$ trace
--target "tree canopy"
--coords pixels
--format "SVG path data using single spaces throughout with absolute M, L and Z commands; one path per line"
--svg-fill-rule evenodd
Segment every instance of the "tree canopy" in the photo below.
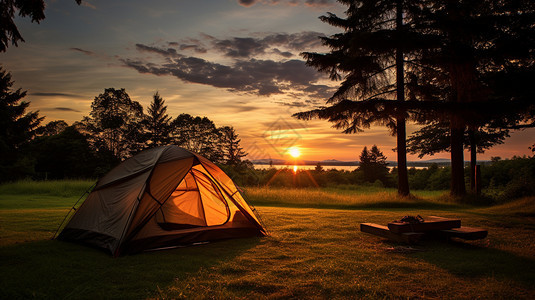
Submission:
M 134 154 L 142 149 L 145 141 L 145 136 L 141 125 L 144 119 L 143 108 L 138 102 L 131 100 L 124 88 L 119 90 L 112 88 L 108 88 L 101 94 L 96 97 L 91 105 L 91 109 L 90 116 L 84 118 L 80 124 L 82 131 L 88 134 L 88 139 L 95 149 L 105 149 L 109 151 L 116 157 L 123 159 Z

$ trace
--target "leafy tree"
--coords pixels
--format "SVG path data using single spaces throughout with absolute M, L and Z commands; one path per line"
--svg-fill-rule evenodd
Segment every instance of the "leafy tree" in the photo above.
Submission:
M 224 126 L 219 129 L 221 136 L 221 140 L 220 142 L 222 149 L 224 157 L 225 163 L 229 165 L 238 166 L 242 163 L 242 158 L 248 155 L 244 151 L 240 144 L 241 139 L 238 139 L 238 135 L 233 127 L 228 126 Z
M 16 11 L 20 17 L 30 17 L 32 22 L 36 22 L 38 23 L 45 18 L 44 10 L 45 8 L 45 4 L 44 0 L 33 0 L 29 1 L 21 0 L 2 0 L 0 4 L 0 22 L 1 26 L 0 35 L 0 52 L 5 52 L 11 42 L 12 45 L 17 46 L 19 41 L 25 42 L 14 22 L 15 15 Z M 81 4 L 82 0 L 75 0 L 77 4 Z
M 149 147 L 155 146 L 159 146 L 168 144 L 170 140 L 170 136 L 171 126 L 170 122 L 172 118 L 166 113 L 167 109 L 165 102 L 157 92 L 153 95 L 153 101 L 152 101 L 145 117 L 144 124 L 148 134 L 148 139 L 147 143 Z
M 181 114 L 171 122 L 172 130 L 171 135 L 172 141 L 176 144 L 189 150 L 200 154 L 215 162 L 224 162 L 223 153 L 219 142 L 221 133 L 220 132 L 212 121 L 206 117 L 194 117 L 188 114 Z
M 389 173 L 387 165 L 386 158 L 376 145 L 373 145 L 370 151 L 368 151 L 367 147 L 364 147 L 359 157 L 359 166 L 357 170 L 362 174 L 364 180 L 368 182 L 374 182 L 378 180 L 386 184 L 388 180 L 387 178 Z
M 50 136 L 59 134 L 65 130 L 69 125 L 63 120 L 54 120 L 56 121 L 51 121 L 45 125 L 38 128 L 36 130 L 37 135 L 42 136 Z
M 41 136 L 32 141 L 30 148 L 36 161 L 35 170 L 45 179 L 82 178 L 92 178 L 100 174 L 95 174 L 97 167 L 103 162 L 97 158 L 95 152 L 91 148 L 84 135 L 79 132 L 74 126 L 68 126 L 59 133 Z
M 12 88 L 14 82 L 11 79 L 11 74 L 0 68 L 0 180 L 10 180 L 30 174 L 32 170 L 31 158 L 25 156 L 24 146 L 35 136 L 37 128 L 43 119 L 38 112 L 26 112 L 31 102 L 21 101 L 26 95 L 26 92 L 20 89 L 14 90 Z
M 124 89 L 117 90 L 113 88 L 108 88 L 101 94 L 96 97 L 91 106 L 92 109 L 89 116 L 84 117 L 79 126 L 82 132 L 86 134 L 91 145 L 98 151 L 104 152 L 109 151 L 116 157 L 122 160 L 134 154 L 143 148 L 145 141 L 145 137 L 142 130 L 141 125 L 144 119 L 143 110 L 142 106 L 136 101 L 132 101 Z
M 443 122 L 435 121 L 415 132 L 407 139 L 407 148 L 409 153 L 416 154 L 421 158 L 426 155 L 433 155 L 440 152 L 446 151 L 450 151 L 450 127 L 448 122 Z M 480 127 L 477 132 L 471 131 L 466 131 L 463 142 L 465 149 L 470 150 L 471 156 L 471 172 L 470 176 L 471 188 L 475 189 L 475 166 L 477 163 L 476 154 L 481 153 L 497 144 L 503 144 L 504 140 L 509 136 L 509 130 L 505 129 L 489 127 Z

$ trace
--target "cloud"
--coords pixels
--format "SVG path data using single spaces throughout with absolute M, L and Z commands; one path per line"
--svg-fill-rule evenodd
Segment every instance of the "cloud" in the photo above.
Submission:
M 237 113 L 242 112 L 248 112 L 260 109 L 262 108 L 258 106 L 253 106 L 246 104 L 236 105 L 238 104 L 230 104 L 226 103 L 223 108 L 226 109 L 230 109 Z
M 304 101 L 298 101 L 286 102 L 278 101 L 274 103 L 277 103 L 281 105 L 286 106 L 297 108 L 309 107 L 308 106 L 310 105 Z
M 136 44 L 136 49 L 143 52 L 150 52 L 155 53 L 161 55 L 165 57 L 169 57 L 174 58 L 183 57 L 183 55 L 177 53 L 176 49 L 172 48 L 164 49 L 159 48 L 145 45 L 141 44 Z
M 330 6 L 334 4 L 335 4 L 336 1 L 334 0 L 308 0 L 304 1 L 305 5 L 315 7 L 319 7 Z
M 215 48 L 221 52 L 225 53 L 226 56 L 231 57 L 251 57 L 251 56 L 264 53 L 264 52 L 267 47 L 262 41 L 250 37 L 246 38 L 235 37 L 235 38 L 224 40 L 220 40 L 215 43 Z
M 95 9 L 97 9 L 96 6 L 92 4 L 87 1 L 82 1 L 81 4 L 81 6 L 87 7 L 93 9 L 97 10 Z
M 235 37 L 227 39 L 218 39 L 211 36 L 205 37 L 212 45 L 214 50 L 224 54 L 225 56 L 235 58 L 246 58 L 256 56 L 270 52 L 278 54 L 288 58 L 295 55 L 288 51 L 281 51 L 278 47 L 283 47 L 289 50 L 293 50 L 299 53 L 306 50 L 315 49 L 321 46 L 321 41 L 319 37 L 326 36 L 318 32 L 308 31 L 305 32 L 289 34 L 285 33 L 260 33 L 252 34 L 259 37 Z
M 323 7 L 335 5 L 336 1 L 334 0 L 238 0 L 239 4 L 245 7 L 250 7 L 258 3 L 262 4 L 273 5 L 283 5 L 290 6 L 305 5 L 311 7 Z
M 275 48 L 271 51 L 274 53 L 282 56 L 286 58 L 289 58 L 293 56 L 294 55 L 290 52 L 286 51 L 283 52 L 276 48 Z
M 315 49 L 321 45 L 320 39 L 321 33 L 309 31 L 297 33 L 254 33 L 247 37 L 234 37 L 222 39 L 202 33 L 199 39 L 188 38 L 178 42 L 163 42 L 161 46 L 140 44 L 136 44 L 136 51 L 153 54 L 142 58 L 119 58 L 123 65 L 136 70 L 140 73 L 161 76 L 173 76 L 185 82 L 202 84 L 225 89 L 232 92 L 267 96 L 283 94 L 303 102 L 308 106 L 312 106 L 316 104 L 304 100 L 309 99 L 328 99 L 333 91 L 332 87 L 317 83 L 321 80 L 326 79 L 324 75 L 309 67 L 300 59 L 293 59 L 297 54 L 293 52 Z M 201 55 L 210 51 L 210 60 Z M 297 101 L 294 106 L 298 105 Z
M 238 0 L 238 3 L 243 6 L 248 7 L 253 5 L 254 3 L 255 5 L 256 0 Z
M 335 91 L 336 89 L 332 87 L 330 87 L 326 85 L 310 85 L 304 89 L 304 92 L 308 93 L 312 98 L 321 99 L 327 99 L 331 97 Z
M 158 64 L 139 60 L 123 59 L 124 65 L 134 69 L 141 73 L 162 76 L 174 76 L 186 82 L 204 84 L 237 92 L 242 92 L 265 96 L 285 93 L 297 89 L 305 90 L 320 78 L 320 74 L 305 65 L 304 61 L 296 60 L 280 61 L 251 59 L 247 60 L 239 60 L 231 65 L 225 65 L 194 57 L 179 57 L 169 62 Z
M 197 53 L 206 53 L 207 51 L 207 49 L 199 45 L 191 44 L 181 44 L 179 47 L 180 50 L 192 50 Z
M 95 54 L 94 52 L 86 50 L 80 48 L 76 48 L 74 47 L 69 49 L 71 50 L 83 53 L 84 54 L 90 56 L 94 56 Z
M 77 112 L 81 112 L 78 110 L 66 107 L 55 107 L 53 108 L 46 108 L 42 110 L 51 111 L 55 110 L 60 111 L 64 111 Z

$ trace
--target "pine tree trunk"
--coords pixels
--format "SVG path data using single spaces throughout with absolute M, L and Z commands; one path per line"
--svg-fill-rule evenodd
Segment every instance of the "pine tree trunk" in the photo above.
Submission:
M 452 196 L 462 196 L 466 195 L 466 190 L 464 178 L 464 162 L 463 149 L 464 129 L 463 122 L 453 115 L 450 129 L 451 133 L 451 188 L 450 192 Z
M 397 145 L 398 179 L 398 194 L 402 196 L 408 196 L 410 193 L 408 179 L 406 155 L 406 127 L 405 112 L 398 112 L 396 123 Z M 396 51 L 396 63 L 397 97 L 397 101 L 405 101 L 404 82 L 404 62 L 402 50 L 398 47 Z M 396 26 L 397 30 L 401 30 L 403 25 L 403 17 L 402 12 L 403 0 L 397 0 L 396 13 Z
M 475 130 L 471 129 L 469 130 L 470 150 L 470 187 L 472 192 L 476 192 L 476 176 L 477 156 L 477 145 L 475 135 Z

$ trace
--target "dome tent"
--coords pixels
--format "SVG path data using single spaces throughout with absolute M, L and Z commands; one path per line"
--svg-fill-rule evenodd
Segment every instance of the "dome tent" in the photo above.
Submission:
M 124 161 L 100 179 L 94 188 L 58 236 L 59 240 L 79 242 L 107 249 L 115 256 L 148 250 L 230 238 L 257 236 L 266 236 L 265 230 L 230 178 L 217 166 L 203 157 L 177 146 L 163 146 L 143 151 Z

